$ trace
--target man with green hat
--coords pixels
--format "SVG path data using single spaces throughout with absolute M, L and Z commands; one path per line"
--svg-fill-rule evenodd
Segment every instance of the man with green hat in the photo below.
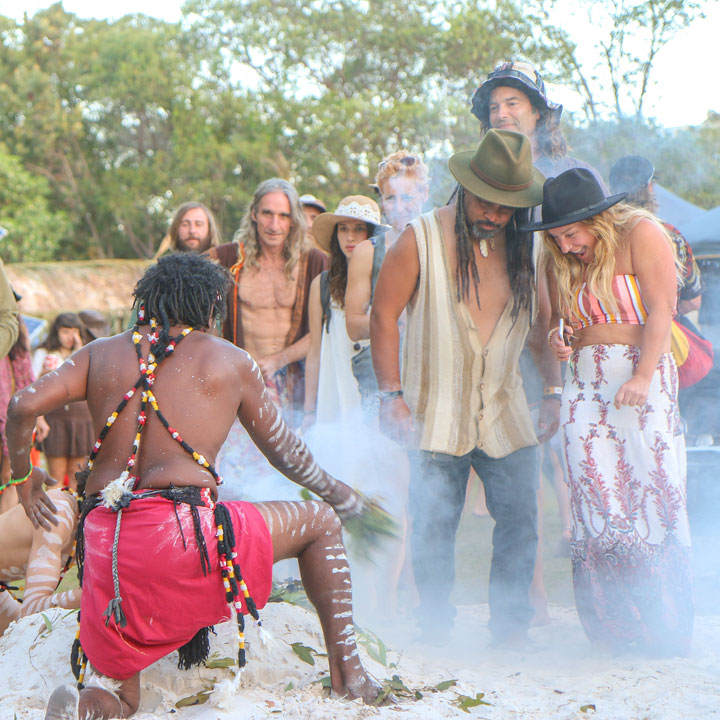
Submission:
M 412 463 L 409 502 L 413 566 L 420 602 L 417 614 L 421 625 L 432 622 L 435 630 L 449 631 L 456 611 L 449 598 L 454 582 L 454 545 L 471 465 L 484 483 L 488 508 L 496 523 L 490 577 L 490 629 L 497 644 L 524 640 L 532 613 L 528 598 L 537 544 L 537 444 L 557 430 L 559 405 L 554 396 L 543 401 L 539 424 L 542 435 L 537 438 L 523 390 L 518 361 L 536 313 L 537 302 L 533 262 L 532 234 L 518 230 L 528 221 L 530 208 L 542 202 L 543 175 L 533 167 L 530 141 L 523 134 L 502 130 L 488 130 L 476 151 L 462 152 L 450 157 L 449 167 L 460 186 L 454 203 L 425 214 L 411 223 L 387 253 L 378 279 L 371 316 L 371 348 L 381 396 L 380 420 L 384 432 L 409 447 Z M 551 396 L 560 384 L 559 367 L 542 339 L 531 344 Z M 407 307 L 401 378 L 398 357 L 398 319 Z

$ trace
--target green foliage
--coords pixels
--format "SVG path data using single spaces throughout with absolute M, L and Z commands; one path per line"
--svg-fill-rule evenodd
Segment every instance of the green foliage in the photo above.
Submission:
M 175 707 L 179 709 L 186 707 L 189 707 L 206 703 L 209 699 L 212 692 L 212 688 L 200 691 L 194 695 L 182 698 L 175 703 Z
M 492 705 L 484 700 L 485 694 L 483 693 L 476 693 L 475 698 L 459 694 L 454 703 L 458 707 L 465 712 L 470 713 L 470 708 L 486 705 Z
M 603 66 L 587 67 L 578 60 L 578 48 L 556 17 L 555 3 L 538 0 L 453 0 L 236 0 L 188 0 L 182 23 L 168 23 L 137 14 L 114 21 L 82 20 L 58 3 L 16 22 L 0 16 L 0 222 L 12 232 L 0 247 L 0 257 L 7 261 L 153 256 L 176 207 L 190 199 L 204 201 L 217 216 L 225 241 L 233 236 L 256 185 L 270 176 L 283 176 L 332 205 L 347 193 L 367 193 L 381 158 L 400 148 L 422 153 L 432 168 L 431 203 L 444 204 L 453 188 L 445 158 L 477 144 L 479 127 L 469 112 L 469 98 L 480 80 L 500 60 L 524 56 L 542 68 L 545 79 L 572 84 L 585 97 L 587 117 L 599 123 L 607 113 L 597 95 L 604 86 L 615 92 L 613 115 L 641 115 L 643 98 L 652 81 L 653 57 L 679 29 L 701 15 L 697 0 L 583 0 L 582 7 L 603 15 L 605 24 L 596 37 Z M 718 126 L 710 121 L 701 128 L 684 131 L 656 164 L 670 189 L 705 206 L 718 203 L 718 171 L 699 172 L 718 156 Z M 570 127 L 577 148 L 589 147 L 601 134 L 593 126 L 582 134 Z M 614 151 L 603 138 L 600 149 L 576 154 L 609 162 Z M 632 32 L 645 38 L 647 54 L 630 53 L 627 39 Z M 639 126 L 651 145 L 664 131 Z
M 0 243 L 0 257 L 5 262 L 26 262 L 51 260 L 71 226 L 65 212 L 52 210 L 50 202 L 51 190 L 47 180 L 24 169 L 19 158 L 7 153 L 0 147 L 0 225 L 8 230 L 8 234 Z
M 720 117 L 716 113 L 698 128 L 669 129 L 637 120 L 626 119 L 620 122 L 598 122 L 582 128 L 569 128 L 568 138 L 574 155 L 584 158 L 592 158 L 592 162 L 606 178 L 613 163 L 623 155 L 636 154 L 647 156 L 655 166 L 657 179 L 663 186 L 691 202 L 708 209 L 720 204 Z
M 386 667 L 388 666 L 387 654 L 388 650 L 382 639 L 370 630 L 366 630 L 356 627 L 356 640 L 357 644 L 363 647 L 371 658 Z

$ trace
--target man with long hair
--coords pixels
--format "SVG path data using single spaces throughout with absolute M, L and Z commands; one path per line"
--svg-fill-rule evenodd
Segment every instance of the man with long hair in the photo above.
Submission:
M 266 384 L 289 420 L 294 423 L 293 414 L 303 408 L 304 394 L 303 363 L 309 348 L 308 302 L 310 285 L 314 277 L 326 268 L 326 258 L 320 250 L 309 248 L 306 241 L 306 222 L 298 195 L 292 184 L 283 179 L 273 178 L 260 184 L 232 242 L 210 250 L 209 255 L 231 271 L 236 284 L 228 298 L 228 315 L 223 327 L 223 337 L 244 349 L 257 361 Z
M 537 70 L 527 62 L 515 61 L 500 63 L 478 87 L 472 98 L 472 112 L 480 121 L 483 135 L 489 128 L 510 130 L 524 134 L 530 139 L 534 166 L 547 177 L 553 177 L 568 169 L 580 167 L 590 170 L 604 189 L 605 185 L 597 170 L 587 163 L 567 154 L 567 143 L 560 122 L 563 106 L 550 101 L 547 97 L 543 80 Z
M 491 128 L 508 130 L 525 134 L 530 141 L 534 166 L 549 179 L 571 168 L 584 168 L 591 172 L 605 191 L 605 185 L 598 171 L 585 161 L 568 155 L 567 143 L 561 127 L 562 105 L 550 101 L 547 96 L 544 82 L 538 71 L 531 64 L 521 61 L 501 62 L 478 87 L 472 98 L 472 112 L 480 121 L 483 134 Z M 527 399 L 533 411 L 539 407 L 544 393 L 542 375 L 534 365 L 529 348 L 521 353 L 520 366 Z M 542 546 L 540 541 L 530 599 L 535 609 L 534 624 L 549 623 L 546 592 L 544 588 Z M 545 291 L 547 283 L 543 266 L 544 261 L 539 252 L 540 243 L 536 244 L 540 283 L 539 308 L 537 326 L 548 333 L 550 312 Z M 539 501 L 542 506 L 544 487 L 539 483 Z M 559 483 L 555 486 L 560 493 L 564 492 L 564 484 Z M 542 515 L 539 519 L 539 535 L 542 540 Z M 534 218 L 539 220 L 539 207 L 534 210 Z
M 559 404 L 550 397 L 541 405 L 541 438 L 536 437 L 517 364 L 537 308 L 531 234 L 518 230 L 528 220 L 529 208 L 541 202 L 543 177 L 533 166 L 529 139 L 516 132 L 490 130 L 476 150 L 452 155 L 448 166 L 460 186 L 454 203 L 427 213 L 412 222 L 387 253 L 379 275 L 370 320 L 372 355 L 381 396 L 380 415 L 382 430 L 410 447 L 411 475 L 409 494 L 412 560 L 420 602 L 418 619 L 422 626 L 433 622 L 434 632 L 450 630 L 456 610 L 449 600 L 454 582 L 454 541 L 465 497 L 469 471 L 472 466 L 484 483 L 489 512 L 496 521 L 490 579 L 490 629 L 497 643 L 522 641 L 532 614 L 528 599 L 537 542 L 537 444 L 557 430 Z M 531 344 L 550 390 L 559 385 L 559 367 L 542 338 Z M 398 357 L 399 345 L 398 318 L 407 306 L 401 380 Z
M 184 203 L 176 210 L 167 233 L 160 245 L 154 258 L 159 257 L 167 252 L 183 252 L 192 251 L 201 253 L 221 244 L 221 238 L 217 222 L 213 214 L 205 204 L 195 201 L 190 201 Z
M 197 253 L 179 253 L 163 258 L 149 268 L 134 290 L 138 321 L 134 328 L 110 338 L 101 338 L 78 350 L 73 359 L 14 396 L 9 407 L 8 437 L 13 481 L 32 525 L 51 529 L 56 507 L 43 490 L 46 472 L 32 466 L 29 455 L 35 418 L 57 406 L 87 398 L 96 428 L 102 427 L 85 471 L 86 495 L 77 535 L 78 576 L 83 587 L 79 633 L 70 658 L 80 688 L 90 663 L 96 676 L 79 691 L 64 685 L 52 694 L 46 720 L 127 717 L 137 711 L 140 695 L 139 672 L 177 648 L 181 668 L 207 660 L 209 628 L 224 619 L 237 620 L 239 667 L 245 665 L 244 614 L 257 620 L 272 588 L 271 567 L 276 560 L 297 556 L 307 595 L 317 608 L 325 635 L 332 688 L 339 695 L 373 702 L 381 689 L 360 665 L 352 624 L 352 586 L 342 539 L 341 520 L 363 517 L 368 503 L 357 493 L 319 468 L 304 443 L 285 424 L 265 388 L 258 365 L 248 354 L 212 334 L 216 319 L 225 317 L 228 272 Z M 218 501 L 219 476 L 213 463 L 235 416 L 273 466 L 326 501 L 246 503 Z

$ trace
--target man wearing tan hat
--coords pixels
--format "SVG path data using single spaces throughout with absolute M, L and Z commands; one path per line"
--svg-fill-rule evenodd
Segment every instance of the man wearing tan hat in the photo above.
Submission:
M 536 436 L 523 390 L 518 361 L 537 309 L 531 234 L 518 230 L 529 218 L 530 208 L 542 202 L 543 175 L 533 168 L 530 142 L 523 134 L 502 130 L 487 131 L 476 151 L 462 152 L 450 157 L 449 167 L 460 186 L 454 203 L 416 218 L 388 251 L 378 279 L 371 316 L 371 348 L 381 396 L 380 423 L 387 434 L 410 447 L 412 463 L 409 508 L 412 521 L 411 542 L 415 579 L 421 600 L 417 613 L 421 626 L 431 622 L 435 629 L 450 631 L 456 609 L 449 600 L 454 582 L 454 540 L 464 502 L 469 471 L 472 466 L 484 483 L 488 508 L 495 521 L 489 597 L 491 616 L 489 626 L 496 644 L 523 641 L 532 613 L 528 600 L 537 543 L 537 444 L 557 430 L 559 402 L 543 401 L 540 417 L 541 438 Z M 547 386 L 560 385 L 559 367 L 544 343 L 532 343 Z M 399 371 L 397 319 L 407 307 L 402 379 Z

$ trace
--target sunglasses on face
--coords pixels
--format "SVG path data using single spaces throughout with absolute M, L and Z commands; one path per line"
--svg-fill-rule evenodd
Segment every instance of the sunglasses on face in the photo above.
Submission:
M 419 162 L 419 158 L 413 155 L 408 155 L 400 158 L 399 162 L 404 166 L 409 167 L 413 166 L 417 162 Z M 384 167 L 388 164 L 388 160 L 382 160 L 378 165 L 378 169 L 382 169 Z

